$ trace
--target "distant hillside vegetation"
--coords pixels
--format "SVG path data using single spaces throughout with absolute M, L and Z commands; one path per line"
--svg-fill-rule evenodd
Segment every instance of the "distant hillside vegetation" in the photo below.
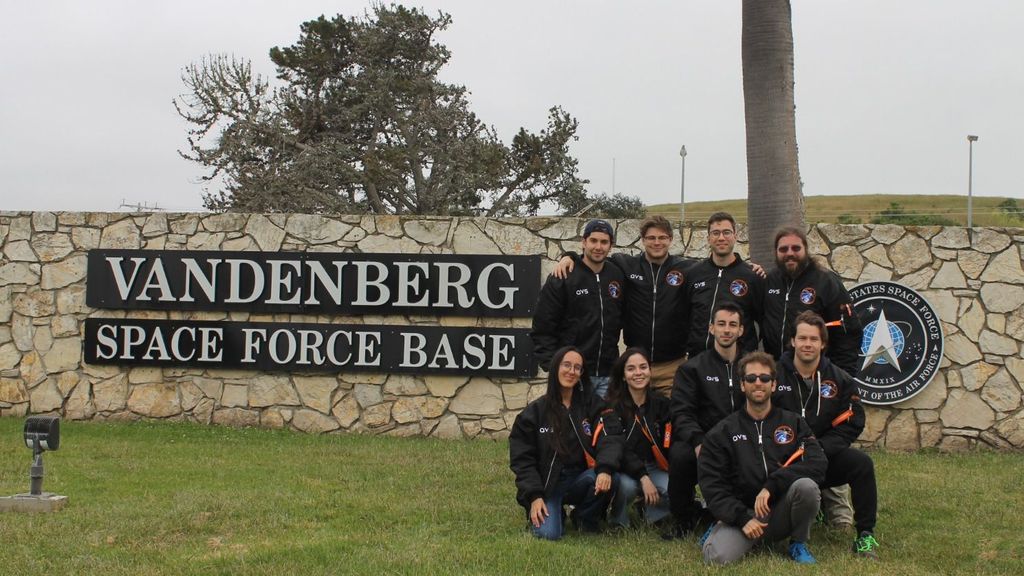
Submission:
M 919 224 L 952 222 L 957 225 L 966 225 L 967 211 L 967 196 L 943 195 L 939 196 L 923 195 L 858 195 L 854 196 L 810 196 L 805 198 L 807 222 L 852 223 L 869 223 L 881 217 L 892 223 Z M 973 225 L 978 226 L 1009 227 L 1024 227 L 1024 200 L 1001 197 L 973 197 Z M 731 213 L 738 221 L 743 222 L 747 220 L 746 199 L 686 203 L 686 221 L 702 223 L 714 212 L 723 211 Z M 674 221 L 679 220 L 679 203 L 647 206 L 648 215 L 660 214 Z

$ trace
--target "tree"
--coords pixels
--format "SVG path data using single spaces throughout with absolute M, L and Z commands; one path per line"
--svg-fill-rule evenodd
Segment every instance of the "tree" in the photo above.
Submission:
M 997 205 L 998 209 L 1006 214 L 1011 218 L 1017 220 L 1024 220 L 1024 209 L 1019 206 L 1015 199 L 1011 198 L 1007 198 Z
M 778 227 L 786 225 L 804 226 L 803 196 L 798 164 L 795 121 L 793 41 L 790 0 L 742 0 L 742 59 L 745 114 L 748 187 L 748 212 L 749 234 L 752 260 L 762 263 L 774 261 L 773 234 Z
M 440 82 L 437 75 L 452 55 L 435 37 L 452 23 L 449 15 L 440 12 L 435 18 L 413 8 L 377 5 L 362 18 L 322 17 L 302 24 L 299 40 L 291 46 L 271 48 L 269 55 L 276 67 L 278 87 L 252 72 L 250 63 L 230 56 L 211 56 L 184 69 L 183 80 L 189 92 L 173 101 L 178 112 L 189 124 L 188 147 L 181 155 L 210 169 L 204 180 L 223 183 L 223 189 L 205 194 L 205 205 L 212 210 L 465 215 L 534 215 L 545 201 L 562 208 L 586 204 L 585 181 L 578 176 L 577 160 L 568 151 L 576 137 L 577 120 L 557 106 L 550 109 L 546 128 L 536 133 L 521 128 L 508 147 L 469 108 L 466 87 Z
M 891 202 L 888 208 L 881 211 L 878 216 L 873 217 L 870 222 L 873 224 L 895 224 L 903 226 L 925 226 L 929 225 L 952 226 L 957 224 L 953 221 L 940 215 L 932 214 L 921 214 L 913 212 L 908 212 L 899 202 Z

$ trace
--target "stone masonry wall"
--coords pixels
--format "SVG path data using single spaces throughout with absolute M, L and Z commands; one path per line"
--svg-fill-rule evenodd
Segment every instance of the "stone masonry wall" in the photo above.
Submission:
M 530 320 L 388 316 L 309 316 L 294 314 L 263 315 L 244 313 L 95 310 L 85 306 L 86 252 L 93 248 L 473 254 L 542 254 L 545 276 L 562 250 L 578 249 L 583 220 L 551 218 L 510 219 L 228 214 L 0 212 L 0 416 L 20 417 L 30 413 L 56 413 L 68 419 L 170 419 L 239 426 L 285 427 L 312 433 L 348 431 L 407 436 L 504 438 L 516 414 L 544 389 L 543 378 L 525 381 L 450 376 L 367 374 L 310 375 L 222 370 L 84 365 L 81 333 L 87 317 L 528 327 Z M 811 249 L 851 285 L 870 280 L 893 280 L 920 291 L 939 312 L 946 338 L 942 370 L 924 391 L 899 405 L 867 408 L 868 422 L 861 443 L 901 450 L 929 447 L 955 451 L 979 445 L 1024 449 L 1024 410 L 1021 405 L 1024 376 L 1024 276 L 1021 257 L 1024 230 L 819 224 L 810 229 Z M 708 254 L 704 229 L 688 229 L 671 250 L 695 257 Z M 617 250 L 639 250 L 639 221 L 617 222 Z M 746 254 L 746 233 L 741 228 L 739 250 Z

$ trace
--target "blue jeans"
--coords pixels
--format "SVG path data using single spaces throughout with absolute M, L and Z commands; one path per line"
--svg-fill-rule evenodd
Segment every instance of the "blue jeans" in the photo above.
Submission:
M 597 475 L 593 469 L 571 469 L 563 468 L 551 496 L 545 499 L 548 515 L 539 528 L 535 527 L 529 520 L 529 511 L 527 511 L 527 520 L 534 536 L 548 540 L 559 540 L 564 533 L 563 518 L 563 505 L 570 504 L 575 506 L 574 519 L 584 528 L 596 529 L 607 508 L 611 495 L 607 492 L 595 496 L 594 491 Z
M 610 381 L 610 376 L 591 376 L 590 379 L 594 395 L 603 400 L 605 399 Z
M 618 476 L 618 486 L 612 501 L 609 524 L 629 527 L 629 507 L 638 495 L 643 496 L 640 482 L 627 474 L 621 472 Z M 668 491 L 669 474 L 661 469 L 654 463 L 647 463 L 646 472 L 655 486 L 659 494 L 659 501 L 655 506 L 644 506 L 644 516 L 647 523 L 651 524 L 664 518 L 670 514 Z

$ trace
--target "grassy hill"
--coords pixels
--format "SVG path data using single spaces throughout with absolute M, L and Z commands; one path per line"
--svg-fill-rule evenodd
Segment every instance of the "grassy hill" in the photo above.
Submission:
M 945 195 L 857 195 L 853 196 L 810 196 L 805 198 L 806 216 L 808 222 L 838 222 L 843 215 L 849 223 L 868 223 L 883 210 L 888 209 L 892 203 L 898 203 L 907 213 L 937 215 L 966 226 L 967 196 Z M 973 222 L 975 226 L 1014 227 L 1024 227 L 1024 220 L 1015 218 L 998 207 L 1007 197 L 973 197 Z M 747 220 L 747 199 L 695 202 L 686 202 L 686 221 L 703 222 L 715 211 L 727 211 L 742 222 Z M 679 219 L 679 203 L 648 205 L 647 210 L 650 215 L 660 214 L 674 221 Z M 1024 210 L 1024 201 L 1017 201 L 1018 205 Z

